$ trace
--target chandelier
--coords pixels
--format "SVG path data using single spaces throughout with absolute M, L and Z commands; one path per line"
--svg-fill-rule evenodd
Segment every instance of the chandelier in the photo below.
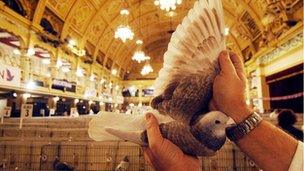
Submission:
M 152 72 L 153 72 L 153 70 L 152 66 L 148 63 L 146 63 L 142 69 L 141 71 L 141 75 L 145 76 L 146 75 L 147 75 Z
M 182 2 L 182 0 L 155 0 L 154 3 L 156 6 L 160 6 L 160 9 L 163 10 L 169 11 L 171 10 L 175 10 L 177 5 L 180 5 Z
M 150 60 L 150 57 L 145 55 L 145 53 L 143 51 L 139 50 L 137 51 L 135 51 L 134 56 L 133 54 L 132 60 L 137 61 L 139 63 L 144 62 L 142 61 Z
M 113 36 L 117 39 L 120 39 L 125 43 L 128 39 L 131 40 L 133 39 L 134 35 L 133 31 L 131 30 L 130 26 L 126 25 L 120 25 L 115 32 L 115 36 Z
M 123 9 L 120 11 L 120 15 L 124 18 L 124 23 L 118 26 L 115 32 L 114 38 L 115 37 L 117 39 L 121 39 L 124 44 L 127 40 L 132 40 L 134 36 L 134 34 L 130 27 L 127 23 L 127 18 L 129 14 L 129 11 L 127 9 Z

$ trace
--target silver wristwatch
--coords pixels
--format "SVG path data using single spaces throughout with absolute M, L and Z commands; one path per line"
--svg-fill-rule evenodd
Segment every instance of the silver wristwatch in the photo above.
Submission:
M 226 128 L 226 134 L 228 138 L 232 141 L 236 141 L 240 139 L 244 136 L 250 132 L 255 128 L 256 128 L 258 124 L 262 121 L 262 119 L 258 114 L 254 112 L 253 114 L 252 114 L 243 121 L 241 123 L 232 125 L 232 126 Z

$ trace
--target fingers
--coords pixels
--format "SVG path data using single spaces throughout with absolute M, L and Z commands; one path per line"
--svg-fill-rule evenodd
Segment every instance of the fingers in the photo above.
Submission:
M 160 131 L 158 121 L 155 116 L 151 113 L 147 113 L 146 115 L 147 133 L 149 143 L 149 147 L 154 150 L 156 150 L 155 147 L 158 147 L 156 146 L 161 145 L 164 139 L 163 138 Z
M 219 56 L 219 62 L 221 70 L 221 73 L 225 75 L 228 74 L 235 73 L 235 69 L 233 64 L 229 56 L 229 55 L 228 51 L 222 51 Z
M 232 52 L 229 52 L 229 55 L 232 62 L 236 71 L 236 72 L 240 79 L 244 80 L 245 78 L 243 61 L 242 60 L 239 56 Z
M 150 148 L 147 148 L 143 147 L 142 149 L 144 153 L 144 157 L 148 164 L 152 166 L 153 168 L 156 164 L 157 166 L 157 164 L 154 157 L 152 152 Z

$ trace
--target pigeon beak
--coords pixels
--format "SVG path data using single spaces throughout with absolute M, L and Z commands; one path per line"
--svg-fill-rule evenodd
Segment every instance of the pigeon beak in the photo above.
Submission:
M 231 118 L 229 116 L 229 118 L 226 123 L 228 126 L 231 126 L 235 124 L 235 121 Z

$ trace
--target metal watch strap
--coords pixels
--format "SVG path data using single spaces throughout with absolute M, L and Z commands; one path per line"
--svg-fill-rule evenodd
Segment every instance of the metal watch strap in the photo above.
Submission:
M 226 128 L 226 134 L 228 138 L 232 141 L 236 141 L 240 139 L 244 136 L 250 132 L 255 128 L 256 128 L 258 124 L 262 121 L 262 119 L 258 114 L 254 112 L 253 114 L 252 114 L 243 121 L 241 123 L 232 125 L 232 126 Z

